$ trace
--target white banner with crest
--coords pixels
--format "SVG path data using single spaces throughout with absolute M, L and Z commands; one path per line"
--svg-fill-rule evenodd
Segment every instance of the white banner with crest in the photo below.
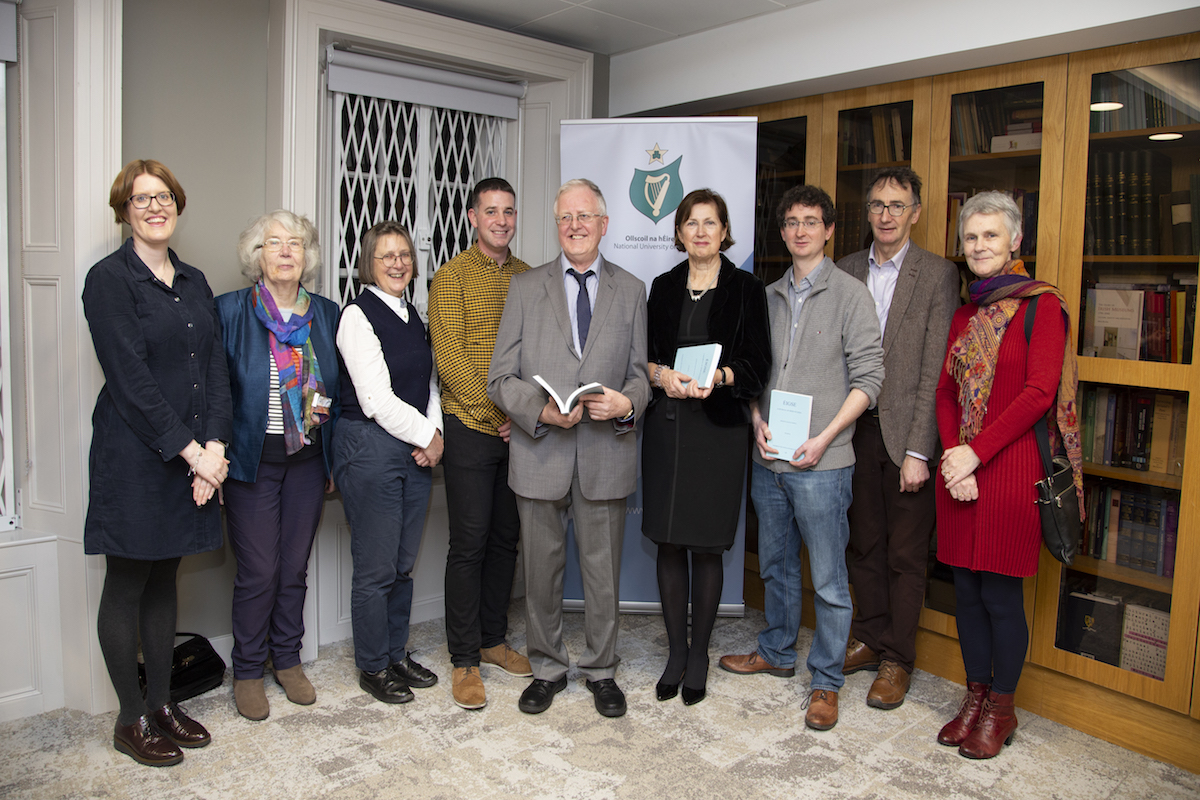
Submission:
M 757 138 L 757 119 L 753 117 L 699 117 L 691 118 L 641 118 L 562 121 L 561 129 L 561 179 L 586 178 L 598 184 L 606 199 L 609 227 L 600 247 L 603 256 L 644 280 L 648 293 L 654 278 L 686 258 L 674 245 L 674 211 L 684 196 L 693 189 L 710 188 L 723 196 L 729 208 L 731 237 L 737 242 L 725 253 L 736 266 L 753 271 Z M 629 498 L 622 561 L 620 595 L 622 612 L 658 613 L 659 603 L 655 565 L 656 546 L 641 534 L 642 500 L 639 459 L 638 492 Z M 721 602 L 721 614 L 743 613 L 744 521 L 745 490 L 735 546 L 725 554 L 725 579 Z M 568 542 L 568 562 L 564 591 L 568 608 L 582 608 L 582 587 L 573 538 Z

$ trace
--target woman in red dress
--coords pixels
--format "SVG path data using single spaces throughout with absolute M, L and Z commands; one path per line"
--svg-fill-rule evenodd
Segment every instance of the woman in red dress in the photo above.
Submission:
M 944 451 L 937 485 L 938 559 L 954 569 L 958 634 L 967 678 L 967 692 L 957 716 L 940 730 L 938 742 L 958 746 L 961 756 L 991 759 L 1010 741 L 1017 726 L 1013 699 L 1029 642 L 1023 600 L 1023 579 L 1037 572 L 1041 540 L 1035 483 L 1045 475 L 1034 431 L 1035 422 L 1047 417 L 1052 440 L 1063 440 L 1074 471 L 1077 490 L 1081 488 L 1079 436 L 1075 412 L 1076 368 L 1064 298 L 1054 286 L 1031 279 L 1016 254 L 1022 240 L 1020 211 L 1012 199 L 999 192 L 983 192 L 969 199 L 961 209 L 960 224 L 968 266 L 978 279 L 970 285 L 970 301 L 953 316 L 945 364 L 937 390 L 937 418 Z M 1025 337 L 1025 318 L 1031 299 L 1039 295 L 1031 336 Z

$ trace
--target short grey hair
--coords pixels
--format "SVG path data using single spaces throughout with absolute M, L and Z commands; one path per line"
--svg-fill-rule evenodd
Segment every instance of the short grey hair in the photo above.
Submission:
M 1021 211 L 1011 196 L 1002 192 L 993 190 L 978 193 L 967 200 L 961 208 L 959 218 L 959 233 L 961 238 L 963 229 L 967 220 L 972 216 L 979 214 L 1000 214 L 1010 235 L 1010 239 L 1014 242 L 1022 235 L 1022 218 Z
M 567 192 L 577 188 L 587 188 L 594 194 L 597 199 L 599 215 L 603 216 L 607 216 L 606 202 L 600 188 L 593 182 L 584 178 L 577 178 L 566 181 L 557 191 L 553 205 L 553 212 L 556 218 L 558 215 L 558 202 L 562 195 Z
M 267 236 L 267 232 L 274 224 L 278 224 L 292 236 L 302 239 L 304 252 L 304 267 L 301 277 L 301 283 L 310 283 L 316 276 L 322 263 L 317 230 L 309 219 L 285 209 L 280 209 L 261 215 L 241 233 L 238 243 L 238 253 L 243 275 L 253 283 L 257 283 L 262 277 L 261 255 L 260 250 Z

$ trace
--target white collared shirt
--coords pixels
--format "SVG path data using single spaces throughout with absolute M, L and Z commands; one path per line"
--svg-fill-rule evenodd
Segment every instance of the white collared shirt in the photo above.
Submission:
M 911 243 L 911 239 L 905 243 L 894 257 L 880 264 L 876 258 L 876 246 L 874 242 L 869 249 L 867 286 L 874 300 L 876 312 L 879 320 L 881 335 L 885 332 L 888 315 L 902 265 Z

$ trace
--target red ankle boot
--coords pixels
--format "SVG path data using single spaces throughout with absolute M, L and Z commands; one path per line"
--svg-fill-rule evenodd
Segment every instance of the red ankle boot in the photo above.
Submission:
M 988 696 L 984 703 L 982 713 L 975 727 L 959 748 L 959 754 L 971 759 L 988 759 L 997 755 L 1004 745 L 1010 744 L 1018 724 L 1013 705 L 1014 694 L 999 695 L 990 690 Z
M 966 693 L 956 717 L 944 725 L 937 737 L 939 744 L 950 746 L 959 746 L 964 742 L 974 728 L 979 719 L 984 702 L 989 692 L 990 686 L 983 683 L 967 682 L 966 687 Z

